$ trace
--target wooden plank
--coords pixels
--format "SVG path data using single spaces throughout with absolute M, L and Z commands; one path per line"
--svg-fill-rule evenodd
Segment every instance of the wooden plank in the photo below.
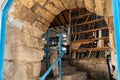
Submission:
M 65 18 L 67 22 L 66 24 L 69 24 L 69 10 L 66 10 L 64 13 Z
M 58 20 L 60 24 L 60 26 L 63 25 L 62 20 L 61 22 L 61 17 L 59 17 L 60 15 L 60 13 L 57 17 Z
M 86 16 L 92 15 L 94 13 L 88 13 L 84 15 L 80 15 L 76 17 L 71 18 L 71 19 L 75 19 L 82 18 Z
M 109 50 L 109 47 L 104 47 L 100 48 L 86 48 L 74 49 L 73 48 L 72 52 L 75 52 L 73 51 L 78 52 L 91 51 L 98 51 Z
M 88 15 L 85 21 L 86 22 L 89 20 L 90 16 L 91 15 Z
M 62 13 L 60 13 L 58 17 L 60 20 L 62 24 L 66 24 L 66 22 Z
M 103 38 L 99 38 L 87 39 L 81 40 L 71 41 L 71 45 L 73 43 L 85 42 L 89 42 L 97 40 L 102 40 L 109 39 L 109 37 L 101 37 Z
M 65 11 L 61 13 L 63 17 L 66 24 L 68 23 L 64 13 L 65 13 Z
M 82 23 L 80 24 L 72 25 L 72 27 L 75 26 L 73 27 L 81 26 L 87 24 L 94 23 L 104 20 L 104 18 L 100 19 L 87 22 Z
M 91 30 L 89 30 L 78 32 L 72 33 L 71 35 L 81 34 L 86 33 L 93 32 L 101 30 L 108 29 L 108 27 L 103 27 L 105 28 L 99 28 Z

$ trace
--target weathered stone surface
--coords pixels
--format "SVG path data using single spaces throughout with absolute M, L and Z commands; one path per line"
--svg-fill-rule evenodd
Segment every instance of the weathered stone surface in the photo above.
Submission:
M 57 49 L 55 49 L 51 48 L 50 51 L 50 64 L 53 64 L 54 62 L 58 57 L 58 53 Z M 59 75 L 59 72 L 58 65 L 56 65 L 53 70 L 53 76 L 55 77 Z
M 16 64 L 15 66 L 14 79 L 12 80 L 28 80 L 27 73 L 27 65 L 23 64 Z
M 61 1 L 59 0 L 60 1 L 57 0 L 53 0 L 54 5 L 60 10 L 60 12 L 64 10 L 65 10 L 65 9 Z
M 84 8 L 85 7 L 84 0 L 76 0 L 77 6 L 80 8 Z
M 76 65 L 79 70 L 84 71 L 86 71 L 91 74 L 88 74 L 91 76 L 89 77 L 99 80 L 109 80 L 109 76 L 107 64 L 105 59 L 82 59 L 78 60 L 73 60 L 71 64 L 74 65 Z
M 83 72 L 79 72 L 81 73 L 77 73 L 65 75 L 64 74 L 62 80 L 87 80 L 87 74 Z M 58 80 L 59 80 L 59 78 L 55 79 Z
M 5 51 L 5 55 L 4 59 L 11 60 L 13 60 L 15 57 L 15 52 L 16 48 L 15 50 L 16 42 L 16 36 L 14 34 L 16 33 L 14 33 L 16 29 L 17 28 L 7 27 L 7 33 L 6 38 Z
M 15 68 L 15 64 L 13 62 L 5 61 L 4 62 L 4 71 L 3 75 L 4 73 L 4 78 L 2 79 L 7 80 L 14 80 L 14 76 Z
M 19 29 L 21 29 L 23 25 L 23 21 L 15 18 L 13 17 L 8 17 L 7 24 L 9 27 L 10 25 L 18 28 Z
M 42 7 L 38 7 L 33 11 L 40 16 L 41 16 L 50 22 L 52 22 L 52 20 L 53 20 L 55 16 L 47 10 L 45 9 L 40 8 Z
M 48 1 L 46 0 L 34 0 L 35 2 L 42 6 L 46 4 L 45 3 Z
M 33 65 L 33 77 L 35 78 L 39 78 L 41 69 L 41 62 L 39 63 L 35 63 L 31 64 Z
M 30 9 L 34 4 L 35 3 L 31 0 L 19 0 L 24 6 Z
M 64 7 L 67 9 L 69 9 L 69 6 L 66 0 L 61 0 L 61 2 L 62 2 Z
M 66 0 L 68 4 L 70 10 L 71 9 L 76 8 L 75 0 Z
M 16 46 L 16 60 L 20 61 L 33 62 L 38 62 L 42 60 L 43 59 L 44 51 L 42 50 L 32 48 L 24 46 Z
M 80 73 L 67 76 L 63 76 L 63 80 L 86 80 L 87 78 L 87 74 L 85 73 L 81 73 L 83 72 Z
M 42 31 L 37 27 L 30 25 L 32 24 L 26 23 L 24 24 L 23 25 L 22 31 L 29 34 L 30 35 L 32 35 L 36 37 L 39 37 L 45 33 Z M 41 27 L 41 26 L 40 25 L 40 27 Z
M 103 0 L 95 0 L 95 4 L 96 8 L 95 6 L 95 12 L 97 15 L 104 16 L 104 11 L 105 5 L 104 7 L 105 1 Z
M 57 15 L 61 12 L 53 5 L 55 4 L 50 3 L 46 5 L 45 8 L 55 15 Z
M 106 15 L 109 16 L 113 16 L 112 5 L 112 0 L 106 0 L 105 4 L 106 10 Z
M 84 0 L 86 9 L 91 12 L 94 12 L 94 5 L 95 7 L 93 0 Z
M 37 21 L 39 21 L 44 24 L 44 25 L 48 27 L 50 24 L 51 23 L 41 17 L 37 19 L 39 20 Z
M 10 9 L 9 14 L 7 15 L 12 16 L 14 17 L 22 20 L 25 21 L 32 23 L 36 21 L 36 15 L 30 10 L 25 7 L 19 3 L 20 2 L 15 1 Z
M 38 77 L 40 73 L 41 65 L 40 63 L 31 63 L 17 62 L 13 62 L 5 61 L 4 66 L 5 66 L 4 69 L 4 80 L 22 80 L 20 79 L 25 80 L 33 80 L 40 79 Z

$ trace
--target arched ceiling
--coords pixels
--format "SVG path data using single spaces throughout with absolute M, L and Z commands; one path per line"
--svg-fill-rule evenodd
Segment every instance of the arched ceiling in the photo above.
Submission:
M 44 32 L 44 31 L 48 30 L 47 29 L 53 21 L 56 16 L 57 15 L 63 11 L 65 10 L 77 8 L 85 8 L 89 11 L 91 12 L 95 12 L 97 15 L 106 16 L 110 16 L 112 15 L 112 11 L 111 0 L 15 0 L 9 12 L 9 15 L 8 16 L 13 18 L 14 19 L 18 19 L 22 21 L 23 22 L 27 22 L 31 24 L 31 25 L 36 27 L 40 29 L 40 30 Z

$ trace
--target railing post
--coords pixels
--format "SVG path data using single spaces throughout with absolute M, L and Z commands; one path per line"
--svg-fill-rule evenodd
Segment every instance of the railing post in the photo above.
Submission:
M 2 17 L 1 15 L 2 19 L 0 26 L 0 30 L 1 28 L 0 33 L 0 80 L 3 80 L 3 71 L 4 57 L 4 48 L 5 44 L 6 30 L 6 23 L 7 15 L 8 11 L 11 6 L 11 4 L 12 4 L 14 0 L 6 0 L 6 4 L 2 11 Z
M 112 4 L 114 17 L 114 31 L 115 35 L 116 47 L 117 61 L 118 65 L 117 63 L 118 67 L 118 80 L 120 80 L 120 40 L 119 42 L 120 38 L 120 0 L 112 0 Z
M 45 48 L 46 54 L 46 69 L 48 69 L 49 65 L 49 54 L 50 50 L 49 45 L 49 30 L 47 30 L 46 35 L 46 50 Z
M 58 46 L 59 56 L 62 55 L 62 34 L 57 35 L 59 36 L 59 42 L 58 44 L 59 48 Z M 62 56 L 59 61 L 59 74 L 60 80 L 62 80 L 62 58 L 61 60 Z

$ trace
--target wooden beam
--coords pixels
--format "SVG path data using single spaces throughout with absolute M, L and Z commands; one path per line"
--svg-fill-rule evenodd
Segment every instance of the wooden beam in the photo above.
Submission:
M 96 31 L 108 29 L 108 27 L 102 27 L 104 28 L 100 28 L 89 30 L 78 32 L 72 33 L 71 35 L 81 34 L 85 33 L 94 32 Z
M 103 38 L 99 38 L 87 39 L 81 40 L 71 41 L 71 45 L 73 43 L 85 42 L 89 42 L 98 40 L 102 40 L 109 39 L 109 37 L 101 37 Z
M 64 12 L 60 13 L 63 15 L 66 25 L 67 23 L 67 18 L 66 20 Z
M 86 22 L 79 24 L 71 25 L 76 27 L 78 26 L 81 26 L 87 24 L 94 23 L 104 20 L 103 18 L 101 19 L 95 20 L 87 22 Z
M 85 17 L 86 16 L 92 15 L 94 13 L 87 13 L 87 14 L 76 16 L 78 17 L 74 17 L 71 19 L 76 19 Z
M 60 24 L 60 26 L 63 25 L 60 18 L 59 17 L 58 15 L 57 18 Z
M 75 52 L 79 52 L 90 51 L 104 51 L 102 50 L 106 51 L 104 50 L 109 50 L 109 47 L 103 47 L 101 48 L 84 48 L 76 49 L 72 49 L 72 52 L 77 51 Z

